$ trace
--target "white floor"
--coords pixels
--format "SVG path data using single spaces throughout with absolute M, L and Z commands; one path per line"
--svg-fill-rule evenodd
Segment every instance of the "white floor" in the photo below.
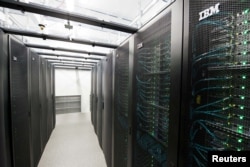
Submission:
M 57 115 L 56 120 L 57 124 L 46 146 L 45 150 L 39 163 L 38 167 L 106 167 L 106 164 L 103 153 L 98 143 L 98 140 L 91 123 L 90 117 L 90 113 L 73 113 L 71 114 L 63 114 Z

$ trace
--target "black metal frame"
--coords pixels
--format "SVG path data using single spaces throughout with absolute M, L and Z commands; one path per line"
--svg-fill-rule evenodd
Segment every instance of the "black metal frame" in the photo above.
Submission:
M 117 45 L 104 43 L 98 42 L 94 42 L 87 40 L 81 39 L 77 39 L 73 38 L 71 39 L 67 37 L 55 35 L 43 34 L 30 31 L 21 30 L 17 29 L 14 29 L 3 27 L 0 28 L 6 33 L 15 35 L 19 35 L 31 37 L 41 38 L 45 40 L 47 39 L 68 42 L 80 44 L 90 45 L 94 47 L 97 46 L 102 47 L 111 48 L 113 49 L 118 47 Z M 1 0 L 0 2 L 1 4 Z
M 52 47 L 44 45 L 30 44 L 25 44 L 26 47 L 33 48 L 46 49 L 54 51 L 63 51 L 75 53 L 80 53 L 90 55 L 102 56 L 106 56 L 106 54 L 104 53 L 94 52 L 90 52 L 83 50 L 70 49 L 57 47 Z
M 86 67 L 84 66 L 80 66 L 72 64 L 73 65 L 67 64 L 53 64 L 54 67 L 58 66 L 62 66 L 73 67 Z M 92 67 L 87 67 L 87 69 L 92 69 Z
M 144 30 L 152 25 L 156 21 L 167 13 L 171 11 L 172 12 L 171 25 L 172 25 L 171 30 L 171 71 L 170 102 L 169 127 L 169 137 L 167 153 L 167 165 L 173 167 L 180 166 L 180 162 L 182 158 L 178 155 L 181 155 L 183 139 L 179 138 L 183 131 L 180 131 L 182 118 L 181 117 L 184 111 L 182 110 L 185 106 L 182 100 L 188 97 L 182 92 L 186 87 L 186 80 L 182 78 L 187 76 L 186 70 L 186 66 L 183 67 L 183 60 L 187 61 L 184 57 L 183 34 L 184 28 L 183 24 L 184 20 L 183 17 L 184 0 L 177 0 L 141 29 L 138 33 Z M 133 57 L 130 57 L 130 74 L 130 82 L 129 91 L 133 93 L 131 93 L 129 105 L 132 109 L 131 116 L 128 118 L 131 122 L 132 130 L 132 142 L 128 149 L 129 154 L 128 161 L 129 163 L 134 162 L 134 152 L 136 137 L 136 133 L 134 128 L 136 115 L 135 108 L 134 100 L 136 95 L 135 78 L 135 70 L 133 66 L 133 62 L 136 61 Z M 136 49 L 138 45 L 134 45 L 134 49 Z
M 77 69 L 78 70 L 91 71 L 91 69 L 86 69 L 73 67 L 67 66 L 69 67 L 65 66 L 54 66 L 54 69 L 63 69 L 76 70 Z
M 128 33 L 133 33 L 137 32 L 137 29 L 123 25 L 115 23 L 103 21 L 88 17 L 80 15 L 62 11 L 63 10 L 58 10 L 39 5 L 33 4 L 29 4 L 21 2 L 5 0 L 1 0 L 0 2 L 0 6 L 1 6 L 13 9 L 20 10 L 23 12 L 29 12 L 43 15 L 48 16 L 54 17 L 62 19 L 74 21 L 82 23 L 100 27 L 104 28 L 111 29 Z
M 58 57 L 59 59 L 59 57 L 74 58 L 85 59 L 85 60 L 89 59 L 94 60 L 98 60 L 95 62 L 97 62 L 102 59 L 98 58 L 88 57 L 78 56 L 74 56 L 62 54 L 57 54 L 49 53 L 37 52 L 37 54 L 41 55 Z M 52 59 L 54 58 L 50 58 L 48 59 Z
M 0 166 L 11 167 L 13 167 L 11 154 L 12 154 L 12 148 L 11 137 L 12 139 L 11 132 L 11 119 L 10 106 L 10 91 L 9 70 L 9 65 L 8 50 L 7 48 L 8 44 L 8 40 L 7 35 L 0 31 L 0 83 L 0 90 L 1 88 L 0 95 L 0 139 L 1 137 L 0 144 Z
M 89 63 L 85 61 L 81 61 L 67 60 L 61 60 L 63 59 L 57 60 L 59 59 L 55 60 L 52 60 L 47 58 L 45 59 L 48 59 L 48 62 L 53 63 L 73 63 L 78 64 L 82 63 L 80 64 L 90 65 L 94 65 L 97 63 L 93 63 L 89 62 Z
M 83 62 L 96 64 L 99 63 L 95 61 L 91 61 L 77 60 L 63 59 L 59 58 L 61 59 L 53 58 L 44 58 L 44 59 L 49 60 L 53 60 L 57 61 L 55 60 L 59 61 L 63 60 L 61 61 L 70 61 L 70 62 L 74 61 L 79 62 Z
M 91 68 L 94 66 L 84 65 L 72 63 L 63 63 L 57 62 L 59 63 L 52 63 L 50 64 L 55 66 L 58 65 L 65 65 L 72 66 L 70 65 L 77 67 L 86 67 Z

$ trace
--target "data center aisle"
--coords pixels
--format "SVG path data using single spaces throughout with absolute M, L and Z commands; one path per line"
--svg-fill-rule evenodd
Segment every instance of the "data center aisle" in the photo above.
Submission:
M 46 146 L 45 150 L 39 163 L 38 167 L 106 167 L 106 164 L 103 153 L 98 143 L 98 140 L 91 123 L 90 113 L 72 113 L 70 114 L 61 114 L 56 116 L 56 126 Z

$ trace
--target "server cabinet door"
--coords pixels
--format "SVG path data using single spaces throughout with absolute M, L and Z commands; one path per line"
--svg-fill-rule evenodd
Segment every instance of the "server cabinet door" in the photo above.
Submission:
M 40 91 L 39 91 L 41 107 L 41 134 L 42 146 L 42 150 L 44 150 L 48 137 L 47 136 L 47 108 L 46 91 L 46 64 L 44 59 L 41 59 L 40 64 Z
M 48 111 L 47 109 L 47 137 L 49 138 L 52 132 L 53 128 L 53 108 L 52 99 L 53 101 L 52 96 L 52 89 L 51 82 L 52 76 L 51 69 L 52 71 L 51 64 L 47 62 L 46 63 L 46 93 L 47 107 Z
M 97 109 L 96 114 L 97 120 L 96 124 L 97 128 L 96 127 L 97 131 L 96 132 L 97 134 L 100 146 L 102 146 L 102 117 L 103 105 L 102 88 L 102 63 L 99 63 L 97 66 L 97 100 L 98 98 L 97 105 Z
M 40 59 L 38 55 L 31 51 L 30 52 L 30 57 L 29 55 L 30 61 L 30 78 L 31 106 L 31 124 L 32 144 L 32 153 L 34 157 L 34 166 L 37 166 L 40 158 L 42 149 L 41 146 L 41 130 L 40 126 L 41 118 L 40 116 L 41 112 L 40 104 L 39 91 L 39 77 L 40 63 Z
M 250 79 L 249 75 L 250 71 L 249 64 L 250 55 L 249 40 L 250 36 L 249 29 L 250 9 L 249 11 L 250 1 L 245 1 L 229 0 L 225 1 L 221 0 L 198 0 L 189 2 L 189 53 L 191 74 L 190 78 L 191 82 L 190 99 L 189 125 L 186 130 L 189 137 L 189 161 L 185 163 L 191 166 L 207 166 L 208 162 L 207 153 L 210 151 L 242 151 L 250 150 L 250 132 L 249 134 L 250 124 L 249 114 L 250 94 L 249 90 L 250 84 Z M 209 10 L 209 15 L 205 13 Z
M 114 119 L 114 135 L 113 153 L 114 151 L 113 158 L 113 166 L 116 167 L 116 166 L 123 167 L 127 167 L 128 151 L 128 145 L 129 125 L 129 121 L 128 114 L 129 116 L 128 104 L 129 98 L 128 100 L 129 84 L 129 42 L 126 42 L 126 43 L 119 48 L 118 48 L 116 52 L 115 65 L 115 74 L 114 78 L 115 82 L 114 89 Z
M 10 167 L 11 166 L 11 162 L 10 157 L 11 159 L 10 152 L 10 126 L 9 128 L 10 120 L 10 116 L 9 109 L 10 111 L 9 100 L 9 81 L 8 77 L 9 73 L 8 62 L 9 64 L 8 55 L 8 50 L 7 35 L 5 35 L 1 30 L 0 33 L 0 140 L 0 166 L 6 167 Z
M 16 40 L 11 36 L 9 40 L 10 66 L 10 84 L 11 106 L 11 110 L 12 132 L 13 156 L 14 163 L 14 167 L 31 167 L 31 160 L 30 145 L 31 141 L 30 130 L 30 105 L 28 87 L 28 55 L 27 48 L 22 44 Z
M 102 75 L 103 75 L 102 79 L 103 83 L 102 86 L 103 102 L 103 106 L 102 125 L 102 146 L 105 158 L 106 158 L 107 166 L 110 167 L 111 167 L 112 143 L 112 55 L 109 55 L 105 61 L 103 63 L 103 71 Z
M 171 61 L 171 12 L 170 12 L 143 31 L 138 33 L 135 44 L 137 46 L 141 45 L 143 47 L 137 47 L 136 52 L 136 96 L 136 106 L 135 123 L 134 128 L 136 129 L 136 133 L 134 137 L 135 142 L 134 153 L 134 166 L 139 167 L 143 166 L 148 167 L 165 167 L 167 164 L 167 157 L 169 133 L 170 95 L 170 83 Z
M 95 131 L 96 133 L 97 131 L 96 132 L 97 128 L 97 125 L 96 127 L 97 123 L 97 113 L 96 115 L 97 109 L 97 67 L 94 67 L 93 70 L 93 95 L 92 99 L 93 103 L 93 114 L 92 112 L 93 116 L 93 123 Z

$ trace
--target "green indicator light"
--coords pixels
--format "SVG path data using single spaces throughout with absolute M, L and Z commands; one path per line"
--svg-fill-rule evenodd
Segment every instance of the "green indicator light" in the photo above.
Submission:
M 242 130 L 243 128 L 243 126 L 238 126 L 238 129 Z
M 247 41 L 244 41 L 243 44 L 246 45 L 247 43 Z M 246 53 L 245 51 L 244 53 Z
M 242 79 L 246 79 L 246 76 L 244 75 L 243 74 Z
M 249 33 L 248 32 L 248 30 L 246 30 L 242 33 L 245 34 Z
M 243 63 L 242 61 L 242 65 L 246 65 L 248 63 L 244 61 Z
M 241 89 L 245 89 L 245 86 L 242 86 Z
M 242 120 L 243 120 L 244 116 L 242 116 L 238 117 Z
M 238 142 L 241 143 L 242 143 L 242 139 L 238 139 Z
M 245 9 L 247 10 L 244 10 L 244 14 L 247 14 L 249 11 L 249 9 Z
M 246 20 L 245 19 L 244 24 L 247 24 L 249 22 Z
M 238 130 L 237 132 L 241 134 L 243 133 L 243 130 Z
M 246 98 L 243 96 L 241 96 L 241 99 L 244 100 Z
M 237 148 L 237 151 L 241 151 L 241 149 L 239 148 Z
M 244 106 L 240 106 L 240 109 L 243 110 L 244 108 Z

